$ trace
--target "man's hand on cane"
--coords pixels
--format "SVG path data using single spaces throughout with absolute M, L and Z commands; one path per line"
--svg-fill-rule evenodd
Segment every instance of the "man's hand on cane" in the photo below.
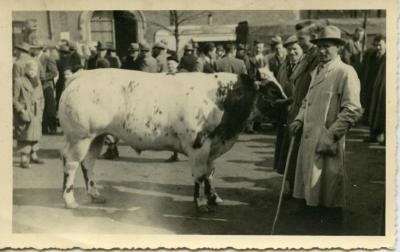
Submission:
M 294 135 L 302 128 L 303 124 L 301 121 L 297 120 L 296 120 L 290 124 L 289 128 L 291 133 Z

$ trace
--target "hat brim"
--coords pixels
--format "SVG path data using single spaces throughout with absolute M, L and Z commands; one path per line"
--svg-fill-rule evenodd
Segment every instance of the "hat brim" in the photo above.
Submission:
M 318 44 L 322 42 L 330 41 L 335 43 L 339 45 L 343 45 L 347 42 L 346 41 L 340 38 L 319 38 L 311 40 L 310 41 L 311 43 Z
M 15 49 L 17 49 L 24 52 L 29 53 L 30 51 L 31 50 L 22 47 L 16 46 L 15 45 Z
M 286 48 L 291 45 L 293 44 L 297 44 L 295 43 L 299 44 L 298 43 L 297 39 L 296 41 L 292 41 L 284 43 L 283 46 Z

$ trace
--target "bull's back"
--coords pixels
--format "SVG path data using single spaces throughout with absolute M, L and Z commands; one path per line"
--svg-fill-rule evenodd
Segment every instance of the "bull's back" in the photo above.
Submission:
M 63 94 L 60 103 L 60 119 L 64 132 L 73 135 L 111 133 L 136 144 L 141 143 L 142 148 L 148 148 L 158 143 L 169 145 L 183 137 L 193 138 L 205 127 L 215 127 L 219 122 L 220 116 L 216 110 L 215 101 L 215 91 L 221 83 L 221 75 L 209 75 L 201 73 L 182 73 L 174 75 L 169 75 L 164 73 L 154 74 L 129 70 L 111 69 L 100 69 L 81 72 L 75 76 Z M 228 74 L 222 74 L 224 78 L 233 81 L 235 77 Z

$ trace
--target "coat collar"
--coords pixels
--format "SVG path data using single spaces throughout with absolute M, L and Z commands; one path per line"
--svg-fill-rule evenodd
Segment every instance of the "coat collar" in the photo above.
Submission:
M 303 59 L 305 59 L 305 55 L 304 54 L 297 64 L 294 69 L 292 74 L 289 79 L 291 80 L 289 81 L 295 81 L 299 76 L 301 74 L 306 70 L 308 65 L 306 61 Z
M 320 65 L 316 65 L 318 66 L 312 71 L 311 76 L 311 80 L 310 89 L 318 85 L 323 82 L 326 78 L 330 71 L 340 64 L 341 61 L 339 56 L 336 57 L 336 58 L 323 65 L 322 70 L 321 68 L 319 72 L 317 75 L 318 70 L 320 67 Z

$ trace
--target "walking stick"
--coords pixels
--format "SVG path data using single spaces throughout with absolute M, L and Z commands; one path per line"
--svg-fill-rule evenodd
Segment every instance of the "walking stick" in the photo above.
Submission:
M 275 231 L 275 229 L 279 216 L 282 200 L 285 187 L 287 174 L 291 156 L 293 147 L 294 146 L 295 136 L 294 134 L 291 139 L 288 153 L 286 161 L 285 166 L 282 184 L 280 194 L 276 212 L 272 227 L 271 231 L 271 235 L 273 235 Z

